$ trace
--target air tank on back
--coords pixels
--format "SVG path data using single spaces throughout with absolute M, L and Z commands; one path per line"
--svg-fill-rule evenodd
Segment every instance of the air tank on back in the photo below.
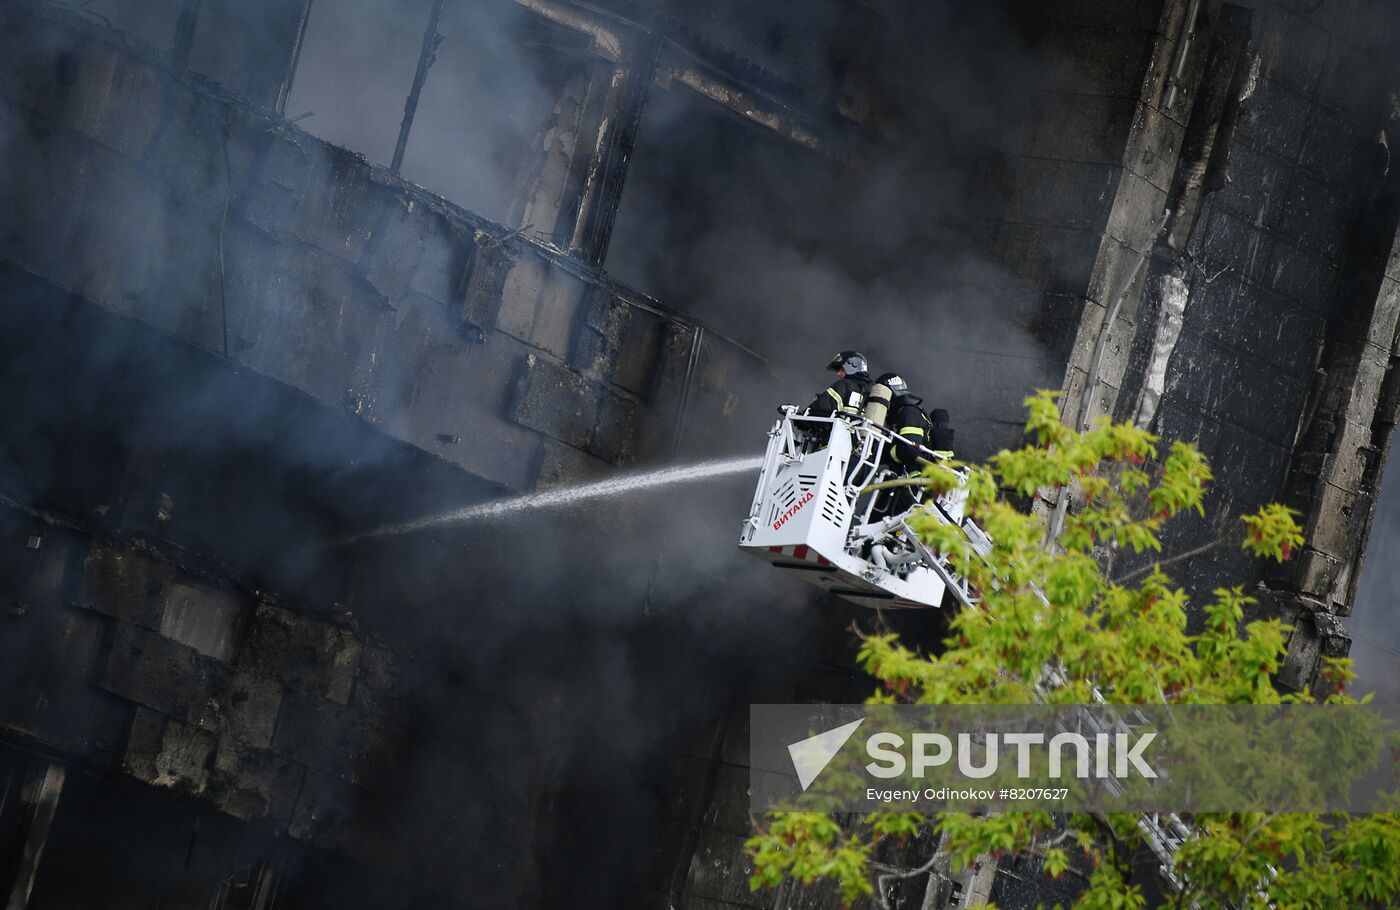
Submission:
M 892 393 L 890 388 L 884 384 L 878 382 L 871 385 L 863 411 L 863 416 L 874 425 L 884 427 L 889 407 L 892 401 Z

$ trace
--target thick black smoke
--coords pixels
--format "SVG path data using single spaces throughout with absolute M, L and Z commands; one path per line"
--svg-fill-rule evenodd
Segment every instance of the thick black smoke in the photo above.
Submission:
M 365 632 L 411 654 L 411 704 L 390 772 L 376 782 L 361 820 L 420 864 L 420 887 L 475 906 L 621 906 L 682 876 L 716 728 L 749 701 L 860 697 L 843 628 L 856 612 L 747 560 L 733 548 L 752 480 L 630 498 L 581 510 L 337 549 L 331 542 L 384 521 L 479 501 L 495 492 L 268 382 L 232 372 L 214 355 L 172 352 L 173 342 L 59 300 L 18 278 L 6 288 L 7 387 L 1 470 L 11 496 L 120 524 L 126 512 L 195 551 L 215 554 L 241 577 L 307 606 L 349 611 Z M 802 401 L 826 379 L 819 367 L 836 349 L 857 346 L 957 413 L 980 349 L 1039 356 L 1031 335 L 1002 318 L 997 295 L 1014 282 L 991 262 L 996 150 L 1011 146 L 1021 125 L 1001 117 L 1045 61 L 1025 44 L 1015 15 L 992 5 L 912 4 L 878 49 L 851 49 L 837 4 L 823 1 L 800 14 L 817 25 L 789 38 L 765 34 L 781 53 L 816 62 L 815 82 L 835 86 L 863 68 L 877 109 L 865 134 L 817 155 L 690 96 L 679 84 L 652 92 L 608 267 L 772 360 L 782 388 L 733 388 L 752 419 L 688 429 L 713 455 L 761 452 L 770 396 Z M 404 176 L 516 228 L 529 214 L 511 209 L 522 149 L 571 72 L 520 36 L 516 5 L 449 3 L 439 51 L 404 158 Z M 316 2 L 286 112 L 311 132 L 388 163 L 421 38 L 424 0 Z M 166 210 L 107 213 L 105 231 L 131 240 L 130 255 L 179 261 L 181 244 L 218 243 L 219 236 L 175 236 Z M 8 167 L 3 186 L 13 234 L 29 232 L 54 188 Z M 226 162 L 216 161 L 193 177 L 175 167 L 188 203 L 220 211 L 230 196 Z M 227 289 L 206 274 L 190 284 L 192 298 L 221 301 Z M 0 149 L 36 123 L 7 109 Z M 162 493 L 174 502 L 174 520 L 162 527 L 147 513 Z M 260 263 L 245 245 L 227 272 L 257 273 Z M 326 899 L 311 887 L 297 899 L 315 907 Z M 115 26 L 122 26 L 122 4 L 103 3 Z M 97 276 L 69 284 L 106 293 Z M 145 22 L 142 33 L 164 42 L 164 28 Z
M 1042 360 L 1046 351 L 1030 334 L 1031 317 L 1008 304 L 1021 285 L 996 259 L 996 229 L 1007 189 L 1003 153 L 1011 151 L 1027 127 L 1016 115 L 1038 74 L 1042 79 L 1053 58 L 1034 47 L 1031 29 L 1014 5 L 979 5 L 975 12 L 956 4 L 929 3 L 896 7 L 875 61 L 843 58 L 845 34 L 832 32 L 822 53 L 832 85 L 855 84 L 867 90 L 868 130 L 860 139 L 831 127 L 819 151 L 808 150 L 679 86 L 651 92 L 607 264 L 616 274 L 772 357 L 781 376 L 814 382 L 821 365 L 837 350 L 856 347 L 870 355 L 875 372 L 900 371 L 931 404 L 949 408 L 954 415 L 993 411 L 975 389 L 997 379 L 986 374 L 985 353 Z M 968 426 L 964 440 L 980 453 L 1005 441 Z M 813 18 L 836 20 L 835 4 L 820 4 Z M 1004 395 L 1017 407 L 1023 389 L 1006 389 Z

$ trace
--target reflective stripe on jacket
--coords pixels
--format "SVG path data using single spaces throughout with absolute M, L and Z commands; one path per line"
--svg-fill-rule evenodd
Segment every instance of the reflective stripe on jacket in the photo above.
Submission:
M 807 409 L 807 413 L 817 416 L 829 416 L 837 413 L 847 416 L 855 416 L 861 413 L 871 382 L 864 373 L 838 379 L 820 394 Z
M 887 420 L 888 425 L 893 428 L 896 436 L 907 444 L 894 443 L 890 457 L 893 462 L 907 469 L 911 469 L 917 466 L 917 460 L 920 456 L 917 446 L 925 446 L 931 424 L 922 407 L 922 399 L 909 393 L 894 397 Z

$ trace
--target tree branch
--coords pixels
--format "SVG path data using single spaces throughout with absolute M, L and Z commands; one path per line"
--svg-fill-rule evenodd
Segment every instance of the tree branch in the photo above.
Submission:
M 1155 561 L 1151 564 L 1132 571 L 1116 578 L 1112 579 L 1112 584 L 1120 584 L 1147 573 L 1157 568 L 1175 563 L 1204 553 L 1227 542 L 1229 535 L 1223 535 L 1203 545 L 1165 559 Z
M 886 893 L 887 884 L 892 881 L 912 878 L 930 872 L 937 861 L 943 854 L 940 849 L 935 849 L 934 854 L 922 865 L 911 870 L 900 871 L 893 867 L 882 864 L 871 863 L 872 867 L 889 870 L 876 877 L 876 890 L 881 910 L 891 910 Z

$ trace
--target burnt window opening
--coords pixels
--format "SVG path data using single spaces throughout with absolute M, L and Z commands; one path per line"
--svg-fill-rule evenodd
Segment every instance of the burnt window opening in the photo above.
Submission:
M 230 901 L 228 882 L 239 882 L 249 867 L 255 869 L 280 852 L 270 833 L 214 811 L 190 809 L 90 775 L 70 771 L 63 780 L 26 907 L 211 907 L 229 910 L 248 905 Z M 15 753 L 0 746 L 0 760 Z
M 512 0 L 374 0 L 350 5 L 312 4 L 286 106 L 286 114 L 314 135 L 362 155 L 372 163 L 387 166 L 419 185 L 496 222 L 553 236 L 570 206 L 581 164 L 576 151 L 592 147 L 588 115 L 599 107 L 598 95 L 611 76 L 613 67 L 596 56 L 589 36 L 551 22 Z
M 727 104 L 736 89 L 761 102 L 768 92 L 732 82 L 711 87 L 665 56 L 644 109 L 604 264 L 608 274 L 777 363 L 810 362 L 846 347 L 863 350 L 877 367 L 904 373 L 941 406 L 982 409 L 991 398 L 1018 403 L 1025 390 L 1044 383 L 1054 363 L 1030 331 L 1008 330 L 1001 313 L 1025 313 L 1039 302 L 1000 264 L 998 227 L 1011 181 L 982 179 L 981 169 L 1008 129 L 983 115 L 1025 100 L 1027 75 L 1045 73 L 1051 61 L 1017 44 L 1015 77 L 1005 73 L 1007 26 L 1021 23 L 1016 7 L 990 27 L 985 20 L 963 21 L 941 8 L 921 13 L 916 34 L 938 34 L 937 54 L 922 42 L 844 41 L 827 56 L 852 71 L 869 65 L 867 113 L 890 131 L 859 142 L 821 107 L 786 96 L 769 108 Z M 938 375 L 977 376 L 960 398 L 939 390 Z M 829 71 L 823 84 L 834 91 L 838 74 Z
M 562 192 L 580 135 L 581 121 L 596 76 L 612 68 L 592 54 L 589 36 L 554 24 L 509 0 L 467 3 L 448 0 L 437 31 L 442 36 L 409 127 L 401 170 L 403 176 L 488 218 L 513 228 L 529 227 L 552 235 L 555 219 L 541 209 Z
M 245 0 L 200 0 L 194 7 L 193 29 L 188 39 L 188 68 L 219 83 L 231 91 L 263 107 L 275 107 L 296 42 L 305 8 L 301 2 L 250 3 Z
M 391 162 L 405 103 L 413 81 L 433 0 L 368 0 L 354 4 L 313 2 L 286 107 L 287 115 L 315 136 L 363 155 L 369 162 L 384 165 Z
M 777 311 L 791 312 L 788 306 L 762 307 L 761 276 L 812 272 L 811 295 L 841 294 L 835 282 L 815 281 L 819 260 L 841 237 L 823 215 L 831 209 L 823 199 L 838 176 L 839 165 L 771 130 L 743 118 L 675 82 L 671 88 L 652 87 L 623 190 L 605 264 L 609 274 L 722 332 L 748 344 L 778 329 L 763 322 Z M 783 301 L 800 309 L 804 300 Z
M 787 364 L 826 362 L 831 349 L 856 348 L 868 354 L 877 373 L 895 369 L 940 407 L 985 409 L 983 399 L 995 396 L 1017 401 L 1044 379 L 1048 363 L 1034 338 L 1008 330 L 998 316 L 1008 306 L 1009 280 L 989 257 L 986 235 L 969 227 L 983 212 L 982 193 L 968 166 L 976 160 L 941 117 L 915 123 L 908 146 L 870 150 L 881 164 L 855 169 L 742 115 L 675 78 L 651 89 L 633 152 L 605 262 L 607 273 L 759 354 Z M 973 392 L 955 396 L 939 376 L 976 376 Z

